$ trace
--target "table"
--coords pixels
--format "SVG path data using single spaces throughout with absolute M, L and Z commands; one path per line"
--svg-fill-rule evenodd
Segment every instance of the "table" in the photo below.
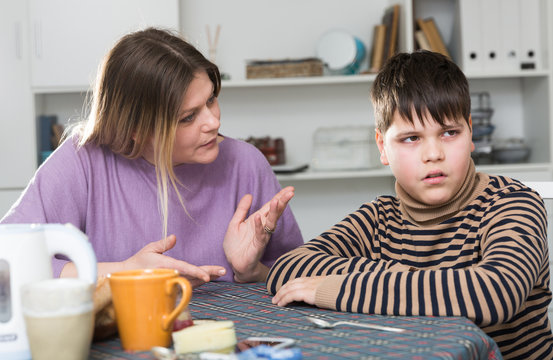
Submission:
M 239 340 L 252 336 L 286 337 L 296 339 L 304 359 L 365 359 L 369 360 L 386 359 L 408 359 L 417 360 L 440 359 L 502 359 L 496 343 L 468 319 L 461 317 L 418 317 L 384 316 L 337 312 L 297 303 L 283 308 L 272 304 L 264 283 L 246 284 L 212 282 L 195 289 L 189 308 L 193 319 L 205 318 L 234 321 L 236 333 Z M 131 354 L 123 352 L 118 338 L 93 344 L 90 355 L 90 359 L 154 359 L 149 352 Z M 332 321 L 347 320 L 403 328 L 407 330 L 401 334 L 347 326 L 342 326 L 332 329 L 320 329 L 313 326 L 304 317 L 309 315 L 315 316 Z

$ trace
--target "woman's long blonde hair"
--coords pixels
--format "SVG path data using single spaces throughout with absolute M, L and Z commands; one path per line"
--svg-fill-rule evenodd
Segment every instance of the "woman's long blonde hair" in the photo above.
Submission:
M 205 72 L 213 83 L 215 96 L 219 94 L 221 83 L 220 74 L 217 66 L 210 62 L 193 46 L 177 35 L 167 30 L 150 28 L 131 33 L 121 38 L 106 56 L 100 67 L 90 102 L 90 111 L 87 121 L 78 131 L 80 136 L 79 145 L 92 144 L 109 148 L 113 152 L 134 160 L 142 156 L 149 142 L 153 142 L 158 197 L 163 227 L 163 238 L 167 237 L 168 211 L 168 183 L 174 188 L 181 204 L 186 211 L 183 200 L 177 187 L 180 183 L 174 174 L 172 156 L 179 111 L 187 89 L 197 73 Z

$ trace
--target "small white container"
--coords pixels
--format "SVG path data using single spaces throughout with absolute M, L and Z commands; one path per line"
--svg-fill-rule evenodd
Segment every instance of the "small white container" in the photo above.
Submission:
M 313 149 L 312 154 L 311 169 L 317 171 L 340 170 L 358 170 L 372 168 L 380 166 L 379 154 L 374 137 L 374 126 L 342 126 L 340 127 L 323 127 L 316 130 L 313 137 Z
M 362 41 L 345 30 L 339 29 L 332 29 L 323 34 L 318 40 L 316 48 L 317 57 L 323 60 L 327 69 L 331 75 L 349 75 L 359 73 L 361 65 L 365 57 L 366 53 L 365 47 Z

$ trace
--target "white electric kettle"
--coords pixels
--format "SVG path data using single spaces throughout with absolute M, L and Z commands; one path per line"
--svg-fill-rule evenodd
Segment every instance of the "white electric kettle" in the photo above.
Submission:
M 31 355 L 21 307 L 20 290 L 23 285 L 53 277 L 52 258 L 55 254 L 61 254 L 66 256 L 76 265 L 79 278 L 88 281 L 92 284 L 96 282 L 97 270 L 96 257 L 86 235 L 71 224 L 1 224 L 0 229 L 0 359 L 31 359 Z

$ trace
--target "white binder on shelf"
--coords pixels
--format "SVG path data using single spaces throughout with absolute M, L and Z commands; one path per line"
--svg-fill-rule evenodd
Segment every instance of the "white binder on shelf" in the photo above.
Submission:
M 466 74 L 483 73 L 483 45 L 481 40 L 482 36 L 482 21 L 483 15 L 481 12 L 480 0 L 464 0 L 458 2 L 460 21 L 460 50 L 459 59 L 461 67 Z
M 502 67 L 502 61 L 500 55 L 501 50 L 500 50 L 502 34 L 500 12 L 501 0 L 480 0 L 480 14 L 482 50 L 483 55 L 482 60 L 482 70 L 488 73 L 492 71 L 496 71 Z
M 500 45 L 498 57 L 499 63 L 499 70 L 507 72 L 515 72 L 520 70 L 521 52 L 521 48 L 520 39 L 521 35 L 520 14 L 521 0 L 501 0 L 499 6 L 499 10 L 498 12 L 501 24 L 500 25 L 501 32 L 500 41 Z
M 533 69 L 537 70 L 542 69 L 542 57 L 543 55 L 541 49 L 541 20 L 540 22 L 541 15 L 540 0 L 520 0 L 520 47 L 521 51 L 520 66 L 520 70 L 529 70 Z

